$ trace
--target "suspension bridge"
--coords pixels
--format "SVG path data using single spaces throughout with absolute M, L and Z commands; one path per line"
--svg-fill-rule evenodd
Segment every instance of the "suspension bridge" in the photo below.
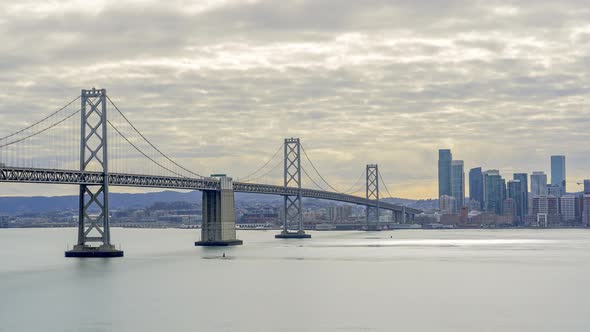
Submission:
M 366 230 L 377 230 L 381 211 L 390 211 L 393 221 L 403 222 L 413 219 L 419 210 L 385 202 L 380 195 L 380 184 L 391 195 L 376 164 L 368 164 L 349 190 L 338 191 L 320 173 L 298 138 L 287 138 L 271 158 L 239 182 L 224 174 L 204 176 L 184 166 L 163 152 L 140 131 L 108 96 L 106 89 L 94 89 L 82 90 L 80 95 L 61 108 L 36 122 L 0 138 L 0 182 L 75 185 L 79 187 L 78 243 L 65 253 L 66 257 L 122 257 L 124 252 L 115 248 L 111 242 L 109 218 L 109 186 L 197 190 L 202 191 L 202 216 L 201 239 L 194 245 L 213 246 L 236 245 L 243 243 L 236 236 L 234 202 L 234 192 L 275 195 L 284 196 L 282 216 L 283 229 L 275 238 L 310 238 L 303 228 L 303 198 L 323 199 L 366 206 Z M 274 171 L 282 171 L 282 184 L 257 183 L 269 179 Z M 362 191 L 366 192 L 364 197 L 354 195 Z M 306 188 L 307 182 L 318 189 Z

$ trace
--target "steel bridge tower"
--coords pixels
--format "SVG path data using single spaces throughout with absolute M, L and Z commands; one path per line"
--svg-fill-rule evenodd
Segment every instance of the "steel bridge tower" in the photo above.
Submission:
M 97 171 L 102 173 L 102 183 L 98 185 L 81 184 L 79 188 L 78 242 L 73 249 L 65 253 L 65 257 L 123 257 L 123 251 L 116 249 L 111 243 L 110 238 L 109 215 L 109 185 L 107 131 L 107 96 L 106 89 L 96 89 L 90 90 L 81 90 L 81 133 L 80 156 L 80 172 Z M 99 243 L 99 246 L 91 246 L 90 243 Z
M 285 189 L 295 186 L 296 190 L 294 194 L 284 196 L 283 222 L 283 231 L 279 234 L 275 235 L 275 238 L 311 238 L 311 235 L 305 233 L 303 229 L 302 191 L 301 172 L 301 161 L 300 157 L 301 147 L 299 138 L 289 138 L 284 140 L 284 185 Z M 297 223 L 297 231 L 293 232 L 289 232 L 289 223 Z
M 367 164 L 366 167 L 366 198 L 370 200 L 376 200 L 376 207 L 366 206 L 366 214 L 367 230 L 371 231 L 378 230 L 378 225 L 380 216 L 379 203 L 379 173 L 377 164 Z

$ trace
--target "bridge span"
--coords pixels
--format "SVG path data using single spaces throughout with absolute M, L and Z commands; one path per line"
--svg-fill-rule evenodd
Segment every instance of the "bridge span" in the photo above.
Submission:
M 99 185 L 104 182 L 104 174 L 99 172 L 90 172 L 49 169 L 41 169 L 10 167 L 0 167 L 0 182 L 58 184 L 81 185 Z M 205 190 L 220 191 L 220 180 L 213 178 L 193 178 L 171 177 L 131 174 L 108 173 L 109 186 L 158 188 L 167 189 L 196 190 L 201 191 Z M 379 208 L 385 210 L 399 212 L 404 212 L 409 215 L 420 214 L 420 210 L 380 201 L 372 200 L 352 195 L 320 190 L 301 188 L 301 197 L 335 201 Z M 297 195 L 299 188 L 273 185 L 243 182 L 233 182 L 233 191 L 237 192 L 285 196 L 292 195 Z
M 109 219 L 109 186 L 195 190 L 202 191 L 202 215 L 201 240 L 194 244 L 209 246 L 242 244 L 242 240 L 236 238 L 234 192 L 240 192 L 283 196 L 282 216 L 283 230 L 276 238 L 307 238 L 311 236 L 303 231 L 303 198 L 313 198 L 362 205 L 366 207 L 367 230 L 376 230 L 379 222 L 381 209 L 391 211 L 394 221 L 410 220 L 421 211 L 383 201 L 380 196 L 380 183 L 389 192 L 376 164 L 369 164 L 359 179 L 365 176 L 365 197 L 351 195 L 349 191 L 340 192 L 329 184 L 319 172 L 303 147 L 299 138 L 287 138 L 273 157 L 253 173 L 263 170 L 276 156 L 279 162 L 271 170 L 283 165 L 283 185 L 257 183 L 253 181 L 236 181 L 223 174 L 207 177 L 186 168 L 162 152 L 137 129 L 107 95 L 106 89 L 81 90 L 81 95 L 47 117 L 9 135 L 0 137 L 0 182 L 9 183 L 60 184 L 79 186 L 78 242 L 73 249 L 66 252 L 66 257 L 121 257 L 124 253 L 111 245 Z M 55 160 L 65 160 L 60 167 L 43 167 L 38 164 L 38 154 L 54 149 L 64 142 L 74 144 L 72 148 L 61 148 L 67 152 L 57 157 L 59 151 L 53 152 Z M 132 166 L 133 172 L 114 171 L 108 160 L 123 162 L 124 168 L 138 155 L 140 162 Z M 312 169 L 331 190 L 327 190 L 317 183 L 302 164 L 302 154 L 306 158 Z M 306 177 L 320 189 L 310 189 L 303 186 L 302 177 Z M 81 103 L 79 109 L 70 108 L 78 99 Z M 146 165 L 148 170 L 142 173 L 136 169 Z M 108 105 L 112 106 L 116 112 L 107 114 Z M 278 157 L 282 148 L 283 158 Z M 96 247 L 90 243 L 100 243 Z

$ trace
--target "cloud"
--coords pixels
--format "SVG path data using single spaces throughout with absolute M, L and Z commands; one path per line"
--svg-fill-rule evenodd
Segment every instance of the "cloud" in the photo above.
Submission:
M 398 197 L 431 197 L 435 195 L 437 148 L 451 147 L 456 158 L 465 160 L 467 166 L 523 171 L 548 170 L 550 153 L 567 154 L 569 183 L 588 176 L 589 158 L 584 144 L 590 139 L 588 109 L 590 43 L 589 12 L 582 1 L 344 1 L 206 1 L 194 7 L 183 1 L 140 1 L 132 2 L 98 1 L 92 7 L 80 1 L 48 2 L 40 7 L 34 2 L 0 4 L 0 61 L 0 136 L 13 132 L 58 108 L 79 93 L 80 89 L 94 86 L 107 88 L 111 98 L 140 129 L 165 152 L 204 174 L 222 171 L 237 177 L 246 175 L 271 156 L 285 137 L 301 137 L 313 161 L 327 179 L 339 188 L 349 188 L 368 162 L 378 162 L 390 189 Z M 280 169 L 261 180 L 280 182 Z M 16 187 L 3 184 L 0 195 L 11 195 Z M 126 162 L 146 168 L 137 158 Z

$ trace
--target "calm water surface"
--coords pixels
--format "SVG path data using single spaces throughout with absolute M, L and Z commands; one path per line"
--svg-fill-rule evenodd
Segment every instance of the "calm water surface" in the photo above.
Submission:
M 62 252 L 75 240 L 76 229 L 0 229 L 0 331 L 89 331 L 377 331 L 590 331 L 590 230 L 453 230 L 431 231 L 415 230 L 372 233 L 356 232 L 312 232 L 312 240 L 274 240 L 274 231 L 241 231 L 238 236 L 246 242 L 244 246 L 228 248 L 201 248 L 192 246 L 199 233 L 195 230 L 146 230 L 113 228 L 114 243 L 122 244 L 126 257 L 117 259 L 65 259 Z

